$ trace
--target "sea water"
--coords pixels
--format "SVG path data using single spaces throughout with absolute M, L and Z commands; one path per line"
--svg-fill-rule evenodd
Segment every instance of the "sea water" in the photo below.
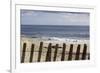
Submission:
M 42 38 L 40 37 L 45 38 L 51 38 L 49 37 L 54 38 L 65 38 L 69 39 L 67 38 L 72 39 L 89 39 L 90 35 L 88 34 L 90 33 L 89 30 L 89 26 L 75 25 L 26 25 L 22 24 L 21 27 L 21 37 L 22 35 L 31 37 L 36 38 Z

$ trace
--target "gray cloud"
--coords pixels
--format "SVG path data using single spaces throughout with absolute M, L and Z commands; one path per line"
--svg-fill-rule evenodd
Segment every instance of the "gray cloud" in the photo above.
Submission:
M 82 12 L 77 13 L 79 12 L 57 12 L 53 11 L 55 12 L 51 11 L 43 11 L 29 10 L 21 10 L 21 24 L 24 25 L 31 25 L 29 24 L 34 25 L 89 25 L 89 13 L 82 13 L 84 12 L 80 13 Z

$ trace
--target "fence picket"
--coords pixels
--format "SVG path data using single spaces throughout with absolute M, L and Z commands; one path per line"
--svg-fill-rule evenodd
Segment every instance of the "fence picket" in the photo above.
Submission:
M 43 42 L 40 42 L 40 45 L 38 55 L 38 62 L 40 62 L 41 58 L 42 50 L 43 46 Z
M 83 52 L 82 56 L 82 60 L 85 60 L 86 58 L 87 46 L 88 45 L 84 44 Z
M 25 56 L 26 48 L 26 43 L 24 43 L 23 46 L 22 56 L 21 59 L 21 63 L 24 63 Z
M 46 60 L 44 61 L 51 61 L 51 51 L 52 45 L 53 44 L 49 43 L 47 52 L 46 56 Z
M 57 54 L 58 48 L 58 44 L 56 44 L 55 48 L 54 57 L 53 61 L 56 61 Z
M 34 49 L 34 44 L 32 44 L 31 47 L 30 59 L 29 63 L 30 61 L 31 63 L 33 59 Z
M 79 60 L 80 52 L 80 43 L 77 47 L 76 56 L 75 55 L 75 60 Z
M 72 60 L 73 48 L 73 44 L 70 44 L 70 49 L 68 57 L 68 60 Z
M 66 45 L 67 44 L 63 43 L 63 47 L 62 52 L 61 61 L 64 61 L 65 57 L 65 53 Z

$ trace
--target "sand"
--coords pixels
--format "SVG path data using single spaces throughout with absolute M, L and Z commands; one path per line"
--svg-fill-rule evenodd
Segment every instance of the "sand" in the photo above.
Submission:
M 77 40 L 71 39 L 63 40 L 65 39 L 60 40 L 62 39 L 58 40 L 53 40 L 47 39 L 43 38 L 45 39 L 37 38 L 23 37 L 21 37 L 21 50 L 20 48 L 21 52 L 21 56 L 22 56 L 23 44 L 24 43 L 28 44 L 27 45 L 25 56 L 25 60 L 24 61 L 25 63 L 29 63 L 30 56 L 31 46 L 33 43 L 35 45 L 34 50 L 35 51 L 33 55 L 33 62 L 37 62 L 38 54 L 40 43 L 41 42 L 43 42 L 43 46 L 41 58 L 41 62 L 45 62 L 46 55 L 47 51 L 48 44 L 51 43 L 52 43 L 52 46 L 55 46 L 57 43 L 59 46 L 60 47 L 64 46 L 63 45 L 64 42 L 66 45 L 65 53 L 66 51 L 65 57 L 65 61 L 69 60 L 68 59 L 68 53 L 70 48 L 70 44 L 73 44 L 73 52 L 75 53 L 77 49 L 77 47 L 80 43 L 81 46 L 80 51 L 81 54 L 83 51 L 84 44 L 87 44 L 87 53 L 89 53 L 89 40 Z M 56 61 L 61 61 L 62 48 L 59 48 L 58 47 L 58 51 Z M 51 61 L 53 61 L 54 55 L 54 53 L 55 49 L 52 49 L 52 55 L 51 53 L 52 57 L 51 55 Z M 75 55 L 73 55 L 72 60 L 75 60 Z M 80 53 L 80 61 L 82 56 Z M 88 59 L 87 57 L 86 59 Z

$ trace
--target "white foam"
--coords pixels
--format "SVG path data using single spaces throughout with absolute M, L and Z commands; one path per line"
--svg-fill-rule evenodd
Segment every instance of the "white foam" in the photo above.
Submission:
M 80 43 L 84 42 L 84 43 L 90 40 L 82 39 L 77 39 L 65 38 L 53 37 L 42 37 L 41 39 L 45 40 L 47 42 L 66 42 L 73 43 L 71 42 L 75 43 L 73 42 L 77 43 L 75 42 Z

